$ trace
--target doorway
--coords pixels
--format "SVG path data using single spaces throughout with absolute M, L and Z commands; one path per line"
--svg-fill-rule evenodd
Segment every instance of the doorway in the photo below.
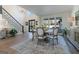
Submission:
M 35 19 L 31 20 L 29 20 L 29 28 L 28 26 L 29 32 L 32 32 L 33 29 L 35 29 Z

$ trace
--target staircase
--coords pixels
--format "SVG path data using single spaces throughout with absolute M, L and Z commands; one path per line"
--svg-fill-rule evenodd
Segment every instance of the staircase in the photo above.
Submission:
M 11 28 L 15 28 L 18 32 L 19 33 L 24 33 L 24 26 L 17 21 L 17 19 L 12 16 L 6 9 L 2 8 L 2 17 L 6 19 L 10 25 Z

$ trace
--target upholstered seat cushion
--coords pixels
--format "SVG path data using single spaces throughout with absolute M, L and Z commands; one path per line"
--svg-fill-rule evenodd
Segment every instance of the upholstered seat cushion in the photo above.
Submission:
M 41 37 L 38 37 L 38 39 L 45 39 L 47 37 L 45 36 Z

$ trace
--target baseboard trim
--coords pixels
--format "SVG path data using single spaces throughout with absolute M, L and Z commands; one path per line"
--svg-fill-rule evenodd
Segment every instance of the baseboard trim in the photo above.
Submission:
M 20 32 L 15 35 L 19 35 L 23 33 L 21 32 Z
M 66 38 L 73 47 L 79 52 L 79 48 L 67 37 Z

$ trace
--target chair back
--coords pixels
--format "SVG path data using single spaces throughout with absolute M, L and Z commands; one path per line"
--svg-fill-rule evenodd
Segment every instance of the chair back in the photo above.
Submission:
M 38 28 L 37 29 L 37 35 L 40 36 L 44 36 L 44 29 L 40 27 Z
M 52 28 L 49 29 L 50 34 L 48 35 L 53 35 L 54 29 Z
M 58 35 L 58 28 L 54 28 L 54 32 L 53 33 L 54 35 Z

